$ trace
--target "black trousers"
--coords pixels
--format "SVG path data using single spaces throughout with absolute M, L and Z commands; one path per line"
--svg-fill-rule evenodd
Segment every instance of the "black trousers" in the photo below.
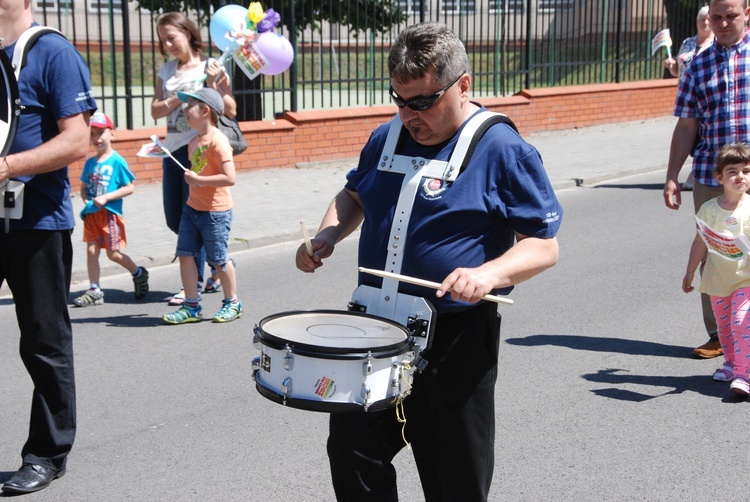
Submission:
M 76 430 L 76 402 L 74 372 L 72 331 L 68 308 L 72 261 L 71 231 L 12 230 L 8 235 L 0 230 L 0 284 L 6 280 L 13 296 L 20 333 L 20 355 L 34 385 L 28 438 L 22 450 L 23 461 L 57 469 L 63 468 L 68 454 L 72 447 Z
M 423 373 L 415 375 L 412 392 L 404 401 L 405 435 L 412 447 L 426 502 L 449 501 L 465 502 L 486 501 L 493 475 L 495 423 L 494 400 L 500 332 L 500 320 L 496 304 L 483 303 L 464 312 L 438 316 L 432 346 L 423 354 L 430 363 Z M 402 424 L 398 422 L 395 409 L 389 409 L 370 413 L 333 413 L 330 418 L 330 432 L 327 447 L 337 501 L 372 502 L 398 501 L 395 470 L 391 461 L 405 445 L 402 435 Z

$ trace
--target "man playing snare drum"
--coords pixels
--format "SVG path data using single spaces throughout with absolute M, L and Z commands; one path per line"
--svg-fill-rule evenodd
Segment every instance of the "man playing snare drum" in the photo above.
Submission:
M 383 270 L 399 255 L 401 274 L 440 283 L 438 292 L 401 282 L 398 292 L 427 298 L 437 310 L 432 346 L 422 353 L 429 365 L 414 377 L 412 393 L 404 400 L 405 438 L 412 446 L 426 500 L 487 501 L 494 468 L 494 389 L 497 373 L 500 319 L 496 304 L 480 300 L 488 293 L 506 294 L 515 286 L 557 263 L 558 247 L 556 236 L 563 213 L 546 175 L 539 153 L 504 122 L 491 125 L 476 146 L 465 169 L 456 177 L 418 176 L 418 188 L 404 200 L 401 182 L 407 174 L 383 170 L 392 157 L 386 142 L 391 123 L 376 129 L 362 151 L 358 167 L 348 174 L 346 186 L 333 200 L 312 243 L 312 257 L 303 244 L 295 254 L 298 269 L 313 273 L 332 253 L 336 244 L 362 224 L 359 245 L 359 266 Z M 392 85 L 390 92 L 399 112 L 393 123 L 403 122 L 403 130 L 394 154 L 414 158 L 414 165 L 449 159 L 467 121 L 484 108 L 468 99 L 472 80 L 468 57 L 460 39 L 443 24 L 425 23 L 403 29 L 391 49 L 388 62 Z M 328 449 L 334 487 L 338 500 L 397 501 L 396 475 L 391 460 L 405 445 L 395 411 L 391 409 L 367 413 L 331 413 Z M 360 283 L 380 289 L 382 279 L 362 273 Z M 409 222 L 397 246 L 390 240 L 401 220 Z

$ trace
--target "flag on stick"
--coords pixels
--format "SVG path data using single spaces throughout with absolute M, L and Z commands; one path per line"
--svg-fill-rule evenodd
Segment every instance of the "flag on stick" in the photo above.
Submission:
M 142 145 L 140 151 L 135 155 L 142 157 L 164 158 L 168 157 L 167 153 L 158 145 L 154 142 L 150 142 Z
M 669 29 L 668 28 L 658 32 L 655 36 L 652 41 L 652 56 L 655 55 L 659 48 L 666 47 L 668 55 L 668 57 L 671 57 L 671 51 L 672 41 L 670 35 Z

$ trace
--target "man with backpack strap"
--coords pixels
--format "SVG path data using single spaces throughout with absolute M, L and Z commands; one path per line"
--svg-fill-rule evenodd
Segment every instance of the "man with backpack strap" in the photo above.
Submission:
M 60 34 L 46 34 L 36 40 L 27 52 L 25 65 L 20 72 L 18 87 L 21 107 L 16 134 L 7 155 L 0 159 L 0 187 L 12 179 L 25 183 L 21 218 L 10 220 L 7 232 L 0 232 L 0 284 L 6 280 L 13 296 L 20 333 L 20 354 L 34 385 L 28 438 L 22 449 L 22 467 L 1 487 L 4 492 L 16 494 L 33 492 L 44 488 L 65 473 L 67 456 L 72 447 L 76 430 L 76 404 L 71 323 L 67 307 L 71 277 L 72 255 L 71 234 L 75 220 L 70 195 L 69 164 L 85 157 L 88 151 L 90 114 L 96 110 L 87 64 L 73 46 Z M 0 0 L 0 36 L 8 58 L 12 56 L 23 33 L 35 24 L 29 0 Z M 28 404 L 5 402 L 5 406 L 24 406 Z
M 382 502 L 399 500 L 393 458 L 408 443 L 412 448 L 426 501 L 486 501 L 493 475 L 495 427 L 494 400 L 501 323 L 496 304 L 481 300 L 487 293 L 508 294 L 513 287 L 556 264 L 559 252 L 556 237 L 563 213 L 544 170 L 540 155 L 504 119 L 483 131 L 484 117 L 494 116 L 469 98 L 472 79 L 469 59 L 460 38 L 444 24 L 426 23 L 404 28 L 392 46 L 388 60 L 391 85 L 390 94 L 399 111 L 391 122 L 376 129 L 363 149 L 357 167 L 348 174 L 346 184 L 329 207 L 308 252 L 306 244 L 297 249 L 296 266 L 304 272 L 315 272 L 333 252 L 336 244 L 360 226 L 358 265 L 363 267 L 397 273 L 441 284 L 436 292 L 423 287 L 360 275 L 360 285 L 382 290 L 378 305 L 389 305 L 401 294 L 424 298 L 434 306 L 438 317 L 430 345 L 422 354 L 427 363 L 423 371 L 415 374 L 410 395 L 404 399 L 400 417 L 393 409 L 353 413 L 331 413 L 327 449 L 337 501 Z M 476 133 L 464 134 L 476 125 Z

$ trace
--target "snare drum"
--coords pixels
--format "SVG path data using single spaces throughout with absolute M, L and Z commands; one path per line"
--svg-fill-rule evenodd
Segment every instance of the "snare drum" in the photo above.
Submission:
M 413 374 L 411 363 L 415 357 L 415 343 L 403 326 L 390 320 L 366 314 L 344 311 L 300 311 L 275 314 L 262 319 L 255 329 L 254 345 L 261 350 L 261 356 L 254 359 L 253 366 L 257 390 L 265 397 L 280 404 L 307 410 L 327 412 L 372 411 L 391 407 L 410 392 Z

